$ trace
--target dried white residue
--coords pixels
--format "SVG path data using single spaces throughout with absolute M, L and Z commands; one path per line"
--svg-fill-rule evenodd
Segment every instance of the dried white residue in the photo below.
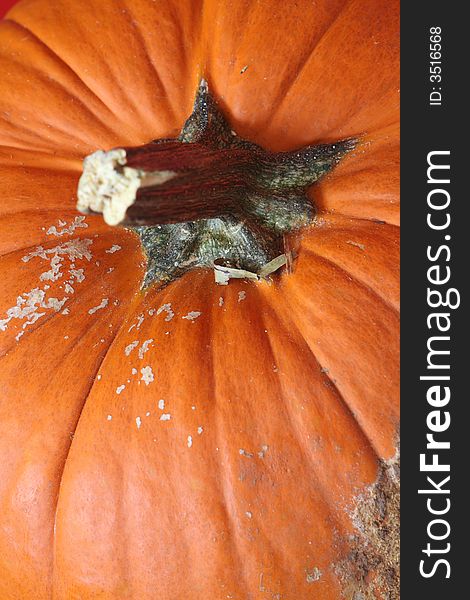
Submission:
M 63 255 L 68 256 L 70 260 L 83 259 L 90 261 L 92 257 L 89 247 L 92 243 L 92 239 L 77 239 L 71 240 L 53 248 L 46 249 L 42 246 L 38 246 L 36 250 L 22 257 L 22 261 L 27 262 L 36 257 L 47 260 L 49 255 L 55 256 L 58 255 Z
M 42 273 L 40 276 L 40 281 L 49 281 L 54 282 L 64 275 L 60 272 L 62 265 L 64 259 L 56 253 L 52 258 L 50 262 L 50 270 Z
M 99 310 L 106 307 L 108 305 L 109 301 L 109 299 L 107 298 L 103 298 L 100 304 L 88 310 L 89 315 L 93 314 Z
M 201 426 L 200 425 L 197 429 L 198 436 L 199 434 L 200 436 L 203 432 L 203 427 Z
M 113 245 L 112 247 L 104 251 L 107 253 L 113 254 L 114 253 L 122 249 L 121 246 L 117 245 Z
M 74 273 L 75 261 L 84 259 L 90 262 L 92 255 L 89 249 L 92 243 L 92 239 L 74 239 L 55 247 L 46 249 L 42 246 L 38 246 L 35 250 L 22 257 L 22 262 L 26 263 L 37 258 L 48 262 L 49 269 L 39 275 L 40 282 L 55 282 L 63 276 L 63 268 L 67 266 L 69 276 L 65 284 L 65 291 L 69 294 L 74 292 L 71 284 L 75 282 L 79 283 L 83 280 L 84 276 L 80 279 L 76 278 Z M 59 312 L 70 297 L 65 295 L 60 299 L 56 297 L 47 297 L 46 293 L 51 286 L 47 283 L 41 288 L 37 287 L 18 296 L 16 300 L 16 305 L 8 309 L 6 318 L 0 320 L 0 330 L 6 330 L 8 323 L 14 319 L 20 319 L 25 321 L 22 326 L 23 329 L 32 324 L 51 310 Z M 21 331 L 15 339 L 21 338 Z M 63 314 L 68 314 L 68 310 L 64 309 Z M 75 226 L 80 226 L 81 220 Z M 84 270 L 80 269 L 82 275 Z
M 201 312 L 197 311 L 191 311 L 186 315 L 181 318 L 192 321 L 193 321 L 198 318 L 201 314 Z
M 239 302 L 243 301 L 246 297 L 246 293 L 245 291 L 242 291 L 238 292 L 238 302 Z
M 218 303 L 219 307 L 222 307 L 224 305 L 224 301 L 223 297 L 219 297 L 219 301 Z
M 142 422 L 141 418 L 142 417 L 138 416 L 136 418 L 136 423 L 137 429 L 140 429 Z
M 154 341 L 153 340 L 152 338 L 149 339 L 144 341 L 139 349 L 138 354 L 140 359 L 143 359 L 144 355 L 149 349 L 150 344 Z
M 314 568 L 310 570 L 306 569 L 306 579 L 307 583 L 312 583 L 317 581 L 320 580 L 321 576 L 322 576 L 322 572 L 318 567 L 314 567 Z
M 253 453 L 248 452 L 243 449 L 239 449 L 239 454 L 248 458 L 252 458 L 254 456 Z
M 169 413 L 165 413 L 160 416 L 160 421 L 169 421 L 171 418 L 171 414 Z
M 63 229 L 58 230 L 55 226 L 51 226 L 46 232 L 47 235 L 53 235 L 59 237 L 65 235 L 73 235 L 73 234 L 77 228 L 87 228 L 88 224 L 85 221 L 86 216 L 77 216 L 74 220 L 69 227 L 66 227 L 67 223 L 63 221 L 59 220 L 57 225 Z
M 140 372 L 141 372 L 142 375 L 141 380 L 147 385 L 154 381 L 154 375 L 151 366 L 147 366 L 142 368 Z
M 25 320 L 22 326 L 24 330 L 28 325 L 31 325 L 46 314 L 48 310 L 60 311 L 65 302 L 68 300 L 68 296 L 60 300 L 56 298 L 50 298 L 46 299 L 46 291 L 35 288 L 17 297 L 15 306 L 7 310 L 7 315 L 5 319 L 0 320 L 0 330 L 5 331 L 9 322 L 14 319 L 20 319 Z M 17 340 L 20 337 L 18 333 Z
M 261 448 L 261 450 L 257 453 L 259 458 L 264 458 L 265 455 L 269 448 L 269 446 L 267 445 L 262 445 Z
M 22 257 L 22 262 L 28 262 L 34 258 L 38 258 L 49 261 L 49 269 L 40 274 L 39 280 L 55 282 L 64 275 L 61 271 L 66 259 L 74 266 L 74 261 L 83 259 L 90 260 L 92 256 L 89 247 L 93 241 L 89 239 L 80 240 L 76 239 L 50 249 L 39 246 L 32 252 Z M 23 329 L 32 324 L 47 313 L 48 308 L 58 312 L 68 300 L 68 295 L 60 299 L 54 297 L 46 298 L 46 291 L 50 289 L 50 284 L 45 284 L 42 289 L 37 287 L 17 297 L 16 305 L 8 309 L 6 318 L 0 320 L 0 330 L 6 330 L 8 323 L 13 319 L 24 319 Z M 70 277 L 67 282 L 69 286 L 75 279 L 72 268 L 68 268 Z M 45 309 L 41 313 L 38 309 Z M 22 336 L 18 333 L 17 339 Z
M 126 356 L 129 356 L 133 349 L 137 347 L 139 343 L 139 340 L 135 340 L 125 347 L 124 351 Z
M 112 415 L 109 415 L 108 413 L 107 418 L 108 421 L 112 420 Z
M 160 399 L 158 402 L 158 407 L 160 410 L 164 410 L 165 406 L 165 401 L 164 399 Z
M 167 312 L 167 315 L 164 320 L 168 322 L 171 321 L 174 316 L 175 313 L 173 311 L 171 307 L 171 303 L 168 303 L 164 304 L 158 309 L 156 314 L 159 315 L 163 312 Z
M 119 386 L 116 389 L 116 394 L 121 394 L 121 393 L 125 388 L 126 387 L 124 384 Z
M 131 374 L 132 373 L 133 375 L 137 374 L 137 370 L 136 368 L 132 368 Z
M 192 436 L 190 435 L 188 435 L 187 440 L 187 444 L 188 448 L 191 448 L 193 443 Z
M 138 330 L 139 330 L 142 323 L 143 323 L 144 319 L 145 318 L 143 314 L 139 314 L 137 318 L 137 322 L 131 325 L 131 326 L 128 330 L 129 333 L 134 327 Z
M 72 277 L 73 278 L 79 283 L 80 283 L 85 279 L 84 270 L 83 268 L 79 269 L 77 269 L 71 268 L 69 272 Z
M 252 517 L 252 513 L 250 511 L 246 511 L 245 514 L 247 517 L 247 518 L 251 519 Z

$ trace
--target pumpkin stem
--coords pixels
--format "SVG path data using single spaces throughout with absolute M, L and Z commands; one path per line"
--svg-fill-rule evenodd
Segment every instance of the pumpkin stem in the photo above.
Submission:
M 307 188 L 332 169 L 347 152 L 354 148 L 356 140 L 348 139 L 336 143 L 311 146 L 295 151 L 274 153 L 238 137 L 230 128 L 209 92 L 207 84 L 203 79 L 197 92 L 193 110 L 177 139 L 156 140 L 141 146 L 115 149 L 107 152 L 97 151 L 86 158 L 78 190 L 78 210 L 87 213 L 101 213 L 109 225 L 120 224 L 137 228 L 149 257 L 156 253 L 149 247 L 148 238 L 153 238 L 151 246 L 155 246 L 155 235 L 141 229 L 167 226 L 177 224 L 192 232 L 184 246 L 192 249 L 191 256 L 198 256 L 197 265 L 206 264 L 208 260 L 200 260 L 201 246 L 209 239 L 211 261 L 221 257 L 213 254 L 221 251 L 223 257 L 229 255 L 245 268 L 258 260 L 271 261 L 282 249 L 279 240 L 283 235 L 312 221 L 314 212 L 306 193 Z M 245 257 L 242 239 L 254 237 L 258 240 L 255 244 L 262 249 L 261 254 L 251 249 Z M 244 231 L 237 238 L 234 232 L 241 227 Z M 228 251 L 227 244 L 232 246 L 232 252 Z M 217 240 L 223 238 L 222 246 Z

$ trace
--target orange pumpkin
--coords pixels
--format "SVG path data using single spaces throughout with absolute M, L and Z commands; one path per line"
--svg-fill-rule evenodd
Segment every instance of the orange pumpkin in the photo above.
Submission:
M 0 24 L 0 436 L 0 598 L 5 599 L 283 599 L 396 598 L 394 462 L 398 415 L 398 2 L 359 0 L 298 1 L 98 0 L 22 0 Z M 196 269 L 164 287 L 141 288 L 146 262 L 137 235 L 124 228 L 107 226 L 99 216 L 76 217 L 76 192 L 83 157 L 101 148 L 129 147 L 177 135 L 191 108 L 200 76 L 208 78 L 214 96 L 236 133 L 276 152 L 361 135 L 361 144 L 309 192 L 318 212 L 315 224 L 303 231 L 293 272 L 266 282 L 231 281 L 227 287 L 216 286 L 211 271 Z

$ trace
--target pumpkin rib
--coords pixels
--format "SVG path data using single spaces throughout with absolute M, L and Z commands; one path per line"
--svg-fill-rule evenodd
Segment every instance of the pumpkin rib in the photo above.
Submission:
M 85 90 L 88 93 L 107 111 L 115 118 L 119 119 L 116 114 L 100 97 L 61 56 L 34 32 L 31 28 L 10 16 L 2 22 L 11 24 L 27 33 L 35 42 L 49 54 L 51 59 L 64 66 L 67 70 Z M 103 126 L 107 127 L 96 114 L 93 113 L 90 107 L 83 102 L 83 99 L 75 95 L 74 98 L 96 118 Z M 55 80 L 51 80 L 69 94 L 70 92 L 66 90 L 62 84 Z M 23 65 L 23 63 L 16 61 L 17 64 Z M 37 72 L 41 75 L 41 70 Z
M 36 150 L 32 151 L 28 149 L 7 145 L 0 144 L 0 167 L 7 167 L 10 169 L 22 169 L 26 168 L 31 170 L 55 172 L 63 174 L 74 175 L 79 175 L 82 168 L 82 163 L 81 159 L 71 158 L 50 152 Z M 42 160 L 51 161 L 51 164 L 43 163 Z M 41 159 L 41 165 L 38 167 L 38 158 Z M 32 160 L 28 165 L 25 159 Z M 12 157 L 13 152 L 16 157 Z
M 373 0 L 364 2 L 360 0 L 349 3 L 335 29 L 329 31 L 326 39 L 317 52 L 316 59 L 308 62 L 302 74 L 280 107 L 276 118 L 272 120 L 271 129 L 282 126 L 294 107 L 300 115 L 311 114 L 311 125 L 306 127 L 305 118 L 294 114 L 289 129 L 293 137 L 304 136 L 313 130 L 322 137 L 326 134 L 328 141 L 334 136 L 346 136 L 355 134 L 359 131 L 372 131 L 390 122 L 390 115 L 395 115 L 398 108 L 397 89 L 398 63 L 396 49 L 398 33 L 397 5 L 395 1 L 378 3 Z M 309 104 L 319 94 L 317 103 L 320 114 L 316 116 Z M 371 29 L 371 18 L 376 26 Z M 374 63 L 379 68 L 370 68 Z
M 42 142 L 46 142 L 46 138 L 43 135 L 39 134 L 35 131 L 33 131 L 26 126 L 16 123 L 12 125 L 9 121 L 7 124 L 13 128 L 13 135 L 11 131 L 7 134 L 9 135 L 8 146 L 6 147 L 11 147 L 15 150 L 27 150 L 24 144 L 24 139 L 19 138 L 19 142 L 23 144 L 19 146 L 12 146 L 12 141 L 18 141 L 14 134 L 15 130 L 17 130 L 22 133 L 24 133 L 37 139 Z M 35 148 L 31 150 L 34 153 L 38 152 L 41 153 L 45 153 L 45 149 L 37 149 Z M 31 144 L 29 141 L 29 149 L 31 148 Z M 1 124 L 5 125 L 5 121 Z
M 84 111 L 89 113 L 107 136 L 112 136 L 116 134 L 111 128 L 107 126 L 103 120 L 99 118 L 79 96 L 71 94 L 69 90 L 62 84 L 56 80 L 49 78 L 48 85 L 50 88 L 54 88 L 71 98 L 77 108 L 81 107 Z M 53 129 L 54 133 L 79 141 L 85 147 L 89 147 L 89 141 L 86 136 L 86 132 L 84 132 L 74 124 L 70 123 L 70 130 L 64 129 L 62 121 L 59 119 L 50 124 Z M 50 147 L 50 142 L 45 135 L 38 135 L 29 128 L 21 125 L 15 121 L 13 128 L 25 133 L 29 136 L 39 137 L 40 141 L 47 143 L 45 148 Z M 31 142 L 28 140 L 25 148 L 25 142 L 18 148 L 23 149 L 31 149 Z M 41 71 L 37 71 L 36 76 L 46 82 L 46 77 Z M 33 148 L 33 152 L 45 152 L 44 148 L 40 149 Z M 17 64 L 23 65 L 16 60 Z M 81 137 L 80 133 L 84 134 Z
M 250 589 L 250 578 L 247 569 L 248 565 L 244 557 L 244 546 L 240 534 L 242 527 L 242 523 L 235 499 L 235 490 L 232 483 L 236 478 L 230 460 L 230 451 L 227 444 L 227 436 L 223 426 L 224 420 L 224 413 L 217 404 L 222 395 L 218 390 L 218 371 L 215 367 L 214 354 L 215 349 L 209 338 L 208 342 L 210 360 L 208 361 L 207 368 L 214 391 L 214 406 L 213 410 L 215 426 L 215 436 L 217 444 L 222 453 L 223 459 L 218 462 L 219 475 L 216 479 L 220 483 L 219 488 L 223 497 L 222 507 L 231 537 L 234 543 L 234 550 L 230 553 L 238 566 L 236 570 L 243 580 L 245 589 Z M 214 308 L 209 312 L 210 320 L 206 331 L 210 331 L 214 313 L 218 309 Z M 269 539 L 268 540 L 272 553 L 279 557 Z
M 101 360 L 97 365 L 96 369 L 90 380 L 90 384 L 83 400 L 79 414 L 73 429 L 73 436 L 67 449 L 61 470 L 59 480 L 57 487 L 57 493 L 54 514 L 54 521 L 52 551 L 52 574 L 51 578 L 52 584 L 52 596 L 54 596 L 54 588 L 56 557 L 56 538 L 57 540 L 56 532 L 58 507 L 60 499 L 60 492 L 63 479 L 68 458 L 72 450 L 72 446 L 74 442 L 76 433 L 78 429 L 85 407 L 93 389 L 96 384 L 96 377 L 100 370 L 118 335 L 128 321 L 127 317 L 130 312 L 134 310 L 134 303 L 131 302 L 125 315 L 123 315 L 121 323 L 117 327 L 111 339 Z M 107 315 L 97 319 L 90 329 L 92 329 L 100 324 L 101 319 L 108 319 Z M 71 351 L 82 343 L 81 339 L 69 349 Z
M 350 381 L 347 379 L 337 385 L 342 396 L 341 385 L 343 385 L 347 388 L 352 388 L 345 397 L 351 398 L 351 403 L 348 401 L 352 411 L 358 414 L 363 421 L 369 423 L 372 430 L 374 431 L 374 424 L 376 420 L 376 414 L 371 412 L 367 405 L 363 405 L 358 390 L 358 385 L 361 389 L 364 385 L 364 382 L 357 379 L 358 374 Z M 298 318 L 303 319 L 298 314 L 299 308 L 303 307 L 305 311 L 305 304 L 309 307 L 308 297 L 306 298 L 305 293 L 300 290 L 297 294 L 296 298 L 290 299 L 289 292 L 295 280 L 291 281 L 286 278 L 284 281 L 284 289 L 286 296 L 286 302 L 289 307 L 288 313 L 292 315 L 292 320 L 296 323 Z M 384 432 L 378 430 L 377 433 L 379 437 L 372 443 L 379 456 L 383 457 L 384 453 L 388 455 L 387 452 L 393 443 L 387 434 L 385 441 L 387 449 L 382 448 Z M 344 272 L 340 272 L 341 277 L 345 280 L 347 287 L 353 286 L 355 288 L 361 290 L 369 301 L 376 296 L 372 292 L 355 282 L 344 277 Z M 391 318 L 391 322 L 386 323 L 388 330 L 397 323 L 397 313 L 381 303 L 384 310 Z M 314 331 L 308 332 L 308 337 L 304 336 L 307 344 L 312 347 L 312 351 L 316 354 L 311 345 L 311 339 Z M 344 322 L 347 313 L 343 310 L 337 316 Z M 354 371 L 351 372 L 352 365 L 347 362 L 342 368 L 346 367 L 349 372 L 350 377 Z M 318 264 L 328 265 L 328 263 L 320 258 L 318 259 Z M 327 352 L 331 352 L 331 345 L 325 348 Z M 319 346 L 320 350 L 325 346 Z M 328 367 L 332 368 L 331 363 Z M 394 450 L 390 450 L 393 454 Z
M 310 472 L 312 477 L 317 482 L 324 505 L 328 507 L 329 496 L 324 485 L 318 476 L 316 476 L 316 465 L 307 448 L 307 441 L 304 435 L 299 435 L 303 433 L 299 427 L 287 402 L 284 400 L 283 405 L 285 407 L 291 429 L 299 434 L 296 439 L 298 447 L 301 453 L 305 458 L 305 462 L 310 465 Z M 345 409 L 346 413 L 350 416 L 352 421 L 361 433 L 368 448 L 377 462 L 378 463 L 380 455 L 363 427 L 352 411 L 350 407 L 332 379 L 329 374 L 324 372 L 325 379 L 327 379 L 339 402 Z M 308 352 L 320 370 L 322 365 L 310 347 L 305 342 L 302 345 Z M 270 347 L 271 357 L 275 357 L 269 337 L 267 335 Z M 297 326 L 294 324 L 294 330 L 299 338 L 301 336 Z M 335 524 L 339 525 L 338 515 L 334 514 Z M 283 387 L 279 377 L 281 391 Z M 284 394 L 280 393 L 280 397 L 284 399 Z
M 354 412 L 344 396 L 328 372 L 323 371 L 324 376 L 328 380 L 330 385 L 338 399 L 363 435 L 366 442 L 369 447 L 378 461 L 381 455 L 379 451 L 375 446 L 366 429 L 360 422 L 358 417 Z M 289 332 L 295 331 L 297 340 L 302 340 L 303 343 L 298 342 L 299 346 L 303 347 L 312 358 L 319 368 L 323 368 L 321 362 L 314 351 L 304 338 L 297 323 L 290 315 L 290 311 L 285 311 L 285 315 L 289 320 Z M 275 309 L 269 295 L 265 295 L 265 298 L 271 308 Z
M 310 59 L 314 54 L 319 45 L 331 28 L 342 15 L 342 12 L 346 5 L 352 0 L 344 0 L 343 4 L 338 9 L 337 13 L 326 26 L 317 39 L 313 41 L 311 46 L 301 59 L 297 68 L 286 84 L 282 94 L 280 94 L 274 99 L 272 104 L 273 108 L 268 119 L 261 123 L 259 127 L 253 129 L 253 134 L 259 134 L 276 115 L 280 109 L 283 102 L 298 79 Z M 310 143 L 316 143 L 315 139 Z
M 241 521 L 239 517 L 237 521 L 239 525 L 235 530 L 235 537 L 237 541 L 235 545 L 237 549 L 237 557 L 241 567 L 241 572 L 243 573 L 245 582 L 245 589 L 250 589 L 249 578 L 246 572 L 247 562 L 243 558 L 243 554 L 239 547 L 243 546 L 238 538 L 238 534 L 241 529 Z M 224 483 L 223 487 L 224 497 L 224 501 L 227 497 L 227 493 L 233 485 L 227 475 L 227 471 L 233 472 L 230 466 L 228 447 L 225 451 L 228 467 L 220 462 L 219 476 Z M 281 553 L 277 551 L 272 542 L 271 538 L 265 536 L 271 552 L 275 559 L 275 564 L 279 566 L 279 571 L 283 570 L 284 576 L 289 574 L 290 570 L 284 566 Z M 225 447 L 225 436 L 221 434 L 220 424 L 223 413 L 216 408 L 216 414 L 219 418 L 216 418 L 218 440 L 218 444 L 220 444 L 222 439 Z M 236 504 L 232 503 L 235 508 L 232 512 L 234 516 L 230 517 L 230 510 L 227 515 L 229 522 L 238 516 L 239 511 L 236 510 Z M 214 375 L 214 379 L 217 380 L 217 369 L 212 369 Z M 327 504 L 322 493 L 322 499 L 325 505 Z M 259 290 L 256 290 L 256 295 L 260 298 Z M 232 474 L 232 481 L 236 480 L 236 476 Z M 211 354 L 213 355 L 214 350 L 211 345 Z M 235 494 L 231 493 L 229 497 L 233 498 Z M 223 510 L 227 510 L 225 501 Z M 269 347 L 269 336 L 267 336 Z M 219 394 L 214 397 L 218 398 Z M 262 315 L 260 320 L 262 323 Z M 302 454 L 304 450 L 301 448 Z
M 233 539 L 235 540 L 236 553 L 240 564 L 245 583 L 245 589 L 250 589 L 248 573 L 246 574 L 247 561 L 243 557 L 243 552 L 239 549 L 243 547 L 243 543 L 238 537 L 238 533 L 242 528 L 243 524 L 238 512 L 236 502 L 231 502 L 231 510 L 227 511 L 227 493 L 231 500 L 235 499 L 233 484 L 227 475 L 232 474 L 232 481 L 237 480 L 230 463 L 228 447 L 225 452 L 226 460 L 224 465 L 220 460 L 219 479 L 223 482 L 224 510 L 227 514 L 227 521 L 232 524 Z M 303 464 L 314 466 L 309 471 L 311 476 L 317 483 L 316 490 L 324 509 L 329 509 L 329 499 L 324 486 L 320 479 L 316 474 L 315 466 L 304 445 L 294 436 L 296 445 L 299 449 Z M 265 538 L 275 559 L 274 561 L 277 566 L 277 570 L 284 574 L 284 580 L 289 580 L 289 575 L 292 571 L 286 563 L 287 557 L 285 553 L 276 549 L 271 538 L 265 534 Z M 216 406 L 216 423 L 218 435 L 218 446 L 222 449 L 226 444 L 227 435 L 220 426 L 223 414 Z M 282 386 L 278 383 L 280 392 L 277 399 L 285 407 L 289 422 L 292 426 L 291 413 L 288 409 L 282 391 Z M 264 330 L 265 323 L 262 311 L 256 313 L 250 321 L 252 326 L 256 318 Z M 250 296 L 252 292 L 261 302 L 265 299 L 258 286 L 250 286 Z M 266 342 L 271 358 L 275 357 L 269 335 L 266 335 Z M 215 392 L 217 390 L 217 369 L 212 368 Z M 334 515 L 335 523 L 339 524 L 338 517 Z M 213 356 L 214 349 L 211 344 L 211 356 Z M 212 315 L 219 308 L 213 307 Z M 219 394 L 215 393 L 214 397 L 218 400 Z M 279 376 L 275 377 L 279 383 Z M 239 526 L 233 526 L 234 522 Z M 270 362 L 267 357 L 266 363 Z
M 348 271 L 336 262 L 309 248 L 304 248 L 303 250 L 319 259 L 324 261 L 333 267 L 339 272 L 343 273 L 345 277 L 348 277 L 357 283 L 366 290 L 374 294 L 383 304 L 397 315 L 400 313 L 399 306 L 397 306 L 380 294 L 380 292 L 369 285 L 359 278 L 357 274 Z
M 86 277 L 88 281 L 84 288 L 80 286 L 73 294 L 64 294 L 70 297 L 65 306 L 74 306 L 82 301 L 85 295 L 102 281 L 107 287 L 106 292 L 116 293 L 121 282 L 115 279 L 115 274 L 103 279 L 103 272 L 96 267 L 96 258 L 89 261 L 85 261 L 83 265 L 92 265 L 92 271 L 87 273 Z M 50 263 L 39 263 L 35 265 L 31 263 L 26 267 L 29 284 L 26 290 L 15 286 L 15 291 L 10 293 L 10 301 L 5 303 L 4 309 L 0 311 L 0 317 L 3 318 L 3 312 L 11 308 L 11 304 L 17 296 L 22 295 L 41 285 L 39 275 L 50 266 Z M 98 260 L 116 261 L 111 256 L 104 254 L 104 250 L 117 240 L 111 231 L 101 236 L 100 232 L 95 234 L 93 230 L 89 230 L 84 234 L 62 239 L 63 242 L 92 239 L 97 242 Z M 24 339 L 51 320 L 54 316 L 61 316 L 61 311 L 57 312 L 51 311 L 25 329 L 21 340 L 17 341 L 12 338 L 5 352 L 0 355 L 4 357 L 17 343 L 22 344 Z M 0 256 L 0 265 L 2 269 L 11 268 L 8 262 L 22 264 L 21 260 L 25 255 L 23 249 L 17 249 Z M 46 250 L 51 249 L 60 244 L 59 240 L 50 238 L 40 243 L 36 243 L 30 247 L 35 249 L 41 246 Z M 118 257 L 118 263 L 108 265 L 118 270 L 125 257 Z M 135 241 L 132 237 L 128 238 L 130 254 L 132 257 L 132 251 Z M 139 287 L 139 273 L 136 271 L 135 278 L 136 286 Z M 61 285 L 60 277 L 56 281 Z M 54 293 L 54 287 L 48 294 Z M 99 240 L 95 240 L 95 236 L 98 236 Z
M 63 352 L 59 362 L 64 362 L 68 356 L 72 355 L 74 351 L 75 351 L 81 347 L 79 346 L 83 346 L 82 352 L 90 347 L 86 344 L 90 344 L 89 336 L 94 330 L 102 325 L 103 318 L 106 318 L 104 316 L 93 320 L 91 325 L 86 331 L 86 335 L 78 339 L 78 343 L 71 345 L 70 349 L 68 348 L 66 352 Z M 16 352 L 24 354 L 25 347 L 20 343 L 14 347 L 12 352 L 8 355 L 1 356 L 5 359 L 9 357 L 11 363 L 11 358 Z M 38 433 L 42 433 L 45 439 L 50 435 L 48 430 L 46 429 L 42 431 L 35 428 L 31 431 L 37 436 Z M 41 585 L 47 586 L 49 584 L 45 579 L 45 575 L 44 570 L 41 574 L 40 579 Z M 59 376 L 61 373 L 53 368 L 57 367 L 57 363 L 52 366 L 52 376 Z M 51 541 L 53 538 L 53 521 L 51 521 L 50 526 L 50 535 Z M 37 590 L 33 597 L 39 597 L 44 598 L 49 597 L 49 595 L 45 596 L 40 595 Z M 27 578 L 20 584 L 28 585 L 29 583 Z M 0 582 L 0 585 L 5 583 L 8 587 L 8 579 L 4 579 L 6 580 Z M 53 469 L 55 473 L 58 464 L 53 464 Z M 117 308 L 114 314 L 119 314 L 119 310 Z M 67 454 L 67 457 L 70 450 L 69 447 Z M 75 400 L 77 400 L 78 396 L 75 396 Z M 46 365 L 50 368 L 52 365 Z M 4 500 L 4 496 L 0 499 Z M 64 466 L 65 464 L 65 457 L 64 459 Z M 64 438 L 67 439 L 68 435 Z M 38 331 L 36 329 L 34 332 Z M 62 469 L 60 471 L 62 474 Z M 20 583 L 18 581 L 18 586 Z M 26 596 L 21 596 L 22 598 Z M 41 339 L 41 336 L 38 337 Z M 57 486 L 57 490 L 59 489 Z M 0 576 L 0 580 L 2 579 Z
M 355 151 L 346 156 L 334 171 L 321 180 L 316 188 L 309 193 L 314 200 L 316 205 L 321 211 L 332 211 L 340 213 L 346 216 L 366 218 L 374 217 L 392 224 L 399 224 L 399 208 L 400 200 L 397 191 L 399 183 L 399 128 L 396 123 L 389 127 L 383 128 L 369 136 L 363 137 Z
M 221 450 L 223 458 L 218 464 L 219 468 L 217 480 L 217 488 L 221 493 L 223 499 L 221 503 L 226 522 L 235 546 L 230 555 L 236 560 L 238 567 L 236 571 L 244 580 L 245 589 L 249 589 L 249 578 L 246 572 L 246 562 L 243 558 L 243 545 L 239 537 L 240 521 L 237 517 L 238 512 L 234 500 L 234 495 L 231 491 L 231 485 L 228 471 L 230 471 L 229 451 L 226 444 L 226 436 L 222 425 L 223 421 L 223 413 L 217 405 L 217 401 L 220 396 L 218 392 L 217 375 L 214 358 L 214 348 L 209 337 L 206 345 L 210 348 L 209 359 L 206 364 L 206 372 L 210 378 L 210 384 L 214 391 L 213 398 L 215 399 L 213 410 L 215 425 L 215 437 L 217 441 L 217 446 Z M 169 297 L 174 298 L 175 294 L 175 287 L 182 288 L 183 293 L 185 286 L 183 277 L 169 286 L 162 303 Z M 209 311 L 209 322 L 206 331 L 210 332 L 213 319 L 213 311 Z M 204 279 L 201 286 L 204 287 Z M 187 540 L 188 546 L 191 541 Z M 173 290 L 169 289 L 174 286 Z
M 30 327 L 24 330 L 24 334 L 21 339 L 22 344 L 32 333 L 34 333 L 44 325 L 47 324 L 55 317 L 60 316 L 60 313 L 55 312 L 51 312 L 39 321 L 37 327 Z M 5 351 L 0 354 L 0 360 L 10 353 L 11 350 L 17 346 L 18 342 L 16 340 L 11 343 L 11 345 L 6 347 Z M 79 294 L 75 294 L 73 299 L 68 301 L 66 306 L 72 306 L 81 299 Z
M 72 67 L 56 52 L 34 32 L 28 27 L 11 17 L 5 20 L 29 35 L 50 57 L 52 60 L 61 64 L 66 68 L 77 82 L 85 89 L 87 93 L 91 94 L 98 103 L 116 119 L 117 115 L 112 110 L 86 83 Z M 89 105 L 85 104 L 82 97 L 75 95 L 73 97 L 85 108 L 106 128 L 109 128 L 104 123 L 92 110 Z M 54 79 L 50 80 L 68 93 L 71 91 L 65 89 L 63 84 Z M 36 72 L 41 73 L 41 71 Z
M 231 484 L 227 477 L 227 460 L 224 451 L 226 439 L 226 434 L 219 425 L 223 421 L 215 403 L 212 411 L 216 416 L 215 422 L 217 430 L 216 437 L 222 459 L 218 463 L 220 467 L 219 476 L 215 478 L 217 482 L 217 491 L 222 495 L 223 501 L 221 505 L 225 518 L 225 523 L 231 535 L 231 539 L 234 543 L 235 549 L 231 554 L 238 564 L 237 574 L 243 575 L 245 583 L 249 588 L 248 579 L 243 570 L 247 563 L 242 559 L 243 554 L 239 547 L 238 532 L 239 530 L 229 507 L 235 505 L 229 501 Z M 162 291 L 162 296 L 157 289 L 151 303 L 158 298 L 157 305 L 165 304 L 169 298 L 173 301 L 175 294 L 177 297 L 180 287 L 184 292 L 185 284 L 184 279 L 179 279 Z M 119 335 L 131 321 L 135 319 L 135 315 L 142 312 L 141 307 L 149 305 L 149 298 L 138 298 L 133 308 L 129 310 L 119 330 Z M 217 400 L 217 384 L 214 375 L 215 369 L 211 367 L 211 361 L 206 361 L 205 366 L 215 392 L 214 396 Z M 193 542 L 183 536 L 181 539 L 188 549 Z M 101 367 L 106 366 L 105 359 L 111 351 L 109 347 L 101 362 Z M 205 288 L 206 282 L 204 278 L 202 282 L 198 282 L 199 286 Z M 197 290 L 192 291 L 197 297 Z M 206 345 L 211 348 L 212 357 L 212 348 L 209 343 Z M 77 423 L 77 430 L 81 424 Z M 209 326 L 206 331 L 211 331 Z M 189 551 L 185 552 L 189 557 Z M 113 343 L 117 342 L 115 337 Z M 93 387 L 89 392 L 92 393 Z
M 126 17 L 129 24 L 134 25 L 133 29 L 136 33 L 143 51 L 143 54 L 148 58 L 148 62 L 151 66 L 156 78 L 157 83 L 160 87 L 159 91 L 165 99 L 166 109 L 168 112 L 170 121 L 177 121 L 177 116 L 167 90 L 164 85 L 163 80 L 159 73 L 148 46 L 138 21 L 131 20 L 131 16 L 127 10 L 122 10 L 122 12 Z M 119 0 L 117 3 L 121 4 L 121 6 L 127 6 L 123 0 Z M 175 18 L 174 23 L 178 25 L 179 21 Z M 172 5 L 169 3 L 170 10 Z

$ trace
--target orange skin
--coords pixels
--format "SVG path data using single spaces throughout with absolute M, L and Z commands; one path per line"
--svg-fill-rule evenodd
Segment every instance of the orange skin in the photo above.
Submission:
M 66 315 L 52 309 L 22 330 L 23 320 L 12 317 L 0 335 L 0 596 L 2 600 L 84 599 L 167 600 L 241 599 L 337 600 L 342 589 L 331 566 L 348 552 L 346 536 L 355 531 L 347 511 L 360 489 L 376 480 L 377 458 L 392 458 L 398 421 L 398 7 L 396 1 L 358 0 L 281 1 L 109 0 L 23 0 L 0 26 L 0 323 L 22 294 L 44 285 L 39 276 L 50 269 L 50 255 L 22 260 L 40 245 L 47 250 L 71 240 L 90 239 L 93 258 L 73 261 L 61 254 L 63 277 L 49 283 L 48 297 L 63 298 L 67 269 L 83 267 L 87 278 L 74 281 Z M 233 281 L 225 288 L 214 285 L 212 272 L 192 272 L 162 290 L 139 291 L 145 261 L 134 233 L 106 226 L 99 217 L 86 217 L 87 227 L 56 238 L 47 231 L 75 218 L 76 188 L 83 157 L 94 150 L 141 144 L 155 138 L 174 136 L 190 113 L 199 77 L 204 74 L 228 119 L 238 134 L 277 151 L 362 134 L 364 142 L 310 193 L 319 210 L 318 223 L 302 236 L 294 273 L 271 284 Z M 167 320 L 168 312 L 148 314 L 169 302 L 175 317 Z M 323 573 L 318 581 L 308 582 L 306 574 L 316 567 Z M 149 365 L 155 380 L 145 383 L 141 369 Z M 194 319 L 182 319 L 192 311 L 202 313 Z M 106 297 L 108 305 L 90 313 Z M 125 351 L 137 339 L 138 347 Z

